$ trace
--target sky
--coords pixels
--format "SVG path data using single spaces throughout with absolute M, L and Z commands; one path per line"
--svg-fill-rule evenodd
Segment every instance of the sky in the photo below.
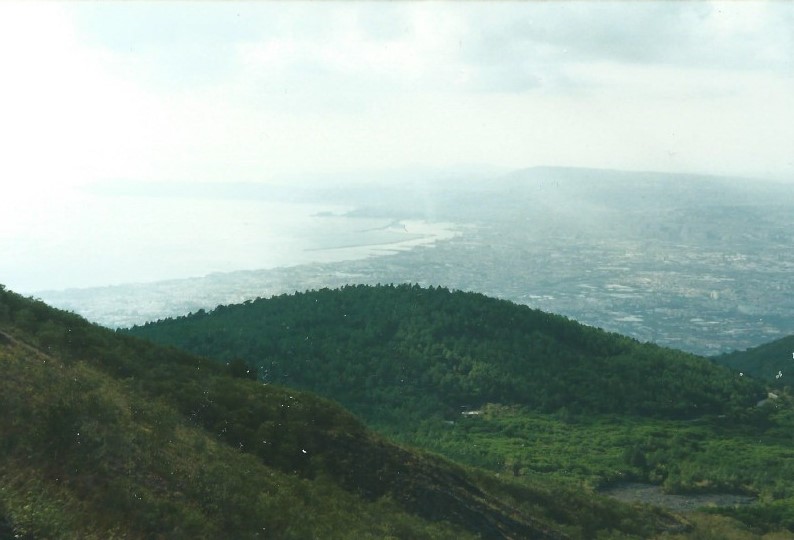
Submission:
M 293 182 L 302 177 L 415 168 L 570 166 L 735 175 L 794 182 L 794 3 L 776 2 L 383 2 L 179 2 L 0 2 L 0 177 L 13 194 L 54 193 L 65 187 L 120 181 L 171 182 Z

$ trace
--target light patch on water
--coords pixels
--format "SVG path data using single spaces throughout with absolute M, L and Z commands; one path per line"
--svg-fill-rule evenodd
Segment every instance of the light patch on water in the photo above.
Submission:
M 605 287 L 607 290 L 614 291 L 634 291 L 634 287 L 618 284 L 606 284 Z
M 69 192 L 54 198 L 43 197 L 36 215 L 18 215 L 10 224 L 0 217 L 0 253 L 0 274 L 8 287 L 23 293 L 39 291 L 159 281 L 243 270 L 266 269 L 312 263 L 324 263 L 360 259 L 408 249 L 454 237 L 457 233 L 454 224 L 382 218 L 349 217 L 350 207 L 330 204 L 316 204 L 261 200 L 126 196 L 120 195 L 109 196 L 82 192 Z
M 614 321 L 619 322 L 624 322 L 639 323 L 644 321 L 642 320 L 644 320 L 642 316 L 634 315 L 628 315 L 620 317 L 614 319 Z

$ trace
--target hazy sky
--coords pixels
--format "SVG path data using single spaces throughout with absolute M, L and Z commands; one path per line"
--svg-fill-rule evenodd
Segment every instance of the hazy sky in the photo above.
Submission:
M 794 181 L 794 2 L 637 2 L 341 3 L 79 2 L 42 4 L 1 2 L 0 11 L 0 178 L 20 191 L 109 180 L 172 181 L 283 181 L 297 174 L 485 164 L 511 168 L 551 165 L 734 174 Z

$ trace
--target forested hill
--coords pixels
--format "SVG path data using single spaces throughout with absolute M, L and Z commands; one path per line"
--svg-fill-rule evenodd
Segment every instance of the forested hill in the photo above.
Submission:
M 715 361 L 738 372 L 743 372 L 778 386 L 789 386 L 794 373 L 794 334 L 760 346 L 715 357 Z
M 508 484 L 482 473 L 433 456 L 394 445 L 366 429 L 358 420 L 334 403 L 311 394 L 254 381 L 241 370 L 113 332 L 0 287 L 0 538 L 83 539 L 128 538 L 435 538 L 593 538 L 601 531 L 623 531 L 617 537 L 647 537 L 681 522 L 662 512 L 632 508 L 566 488 Z
M 478 294 L 402 285 L 398 286 L 350 286 L 337 290 L 322 290 L 251 301 L 132 328 L 129 333 L 227 362 L 241 360 L 257 368 L 261 380 L 309 389 L 337 400 L 373 423 L 420 415 L 459 416 L 463 408 L 476 409 L 486 403 L 514 404 L 549 413 L 562 409 L 576 413 L 613 413 L 671 418 L 732 414 L 753 404 L 764 392 L 761 384 L 702 358 L 623 337 L 558 316 Z

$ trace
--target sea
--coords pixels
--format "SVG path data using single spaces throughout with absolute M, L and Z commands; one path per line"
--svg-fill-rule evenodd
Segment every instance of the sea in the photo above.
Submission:
M 312 202 L 269 200 L 265 197 L 235 198 L 122 195 L 95 193 L 85 190 L 63 190 L 57 193 L 21 199 L 7 198 L 0 202 L 0 281 L 10 289 L 23 293 L 150 282 L 203 276 L 218 273 L 362 259 L 427 245 L 456 236 L 455 224 L 412 219 L 379 218 L 351 214 L 352 207 Z

